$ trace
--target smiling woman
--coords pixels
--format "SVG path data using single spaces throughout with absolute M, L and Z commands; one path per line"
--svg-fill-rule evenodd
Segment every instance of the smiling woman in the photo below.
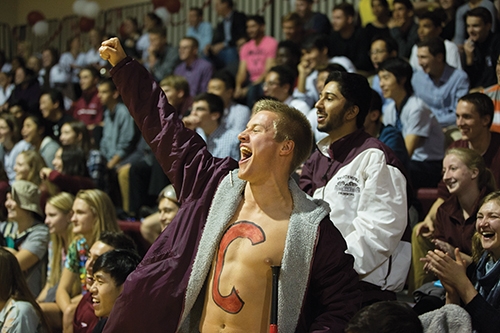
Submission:
M 461 300 L 471 316 L 474 329 L 481 333 L 488 332 L 497 332 L 500 322 L 500 215 L 500 192 L 496 191 L 485 197 L 479 210 L 477 216 L 474 252 L 475 258 L 479 258 L 476 269 L 477 281 L 475 285 L 467 278 L 465 261 L 463 261 L 459 251 L 455 249 L 456 259 L 452 259 L 448 254 L 438 250 L 428 253 L 427 258 L 429 262 L 429 267 L 440 279 L 447 292 L 447 303 L 460 304 Z

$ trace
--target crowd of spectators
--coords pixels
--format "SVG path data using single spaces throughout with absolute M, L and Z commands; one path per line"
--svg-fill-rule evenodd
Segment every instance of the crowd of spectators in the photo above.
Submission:
M 347 326 L 350 333 L 364 332 L 359 321 L 371 318 L 371 311 L 389 312 L 385 302 L 378 308 L 370 304 L 395 300 L 403 293 L 413 298 L 411 304 L 425 331 L 431 311 L 446 311 L 445 302 L 463 305 L 464 314 L 477 332 L 493 332 L 492 325 L 500 322 L 500 272 L 498 265 L 500 242 L 500 201 L 497 190 L 500 179 L 500 36 L 498 30 L 499 14 L 494 2 L 487 0 L 391 1 L 381 0 L 359 1 L 359 6 L 344 2 L 335 5 L 330 13 L 314 12 L 314 0 L 294 0 L 293 12 L 281 14 L 282 39 L 267 35 L 264 16 L 240 11 L 235 0 L 214 0 L 213 5 L 220 22 L 215 27 L 203 19 L 203 8 L 191 7 L 188 11 L 186 32 L 175 46 L 167 40 L 166 25 L 154 12 L 145 14 L 143 28 L 135 17 L 125 17 L 119 38 L 126 54 L 147 69 L 175 112 L 169 116 L 201 137 L 213 157 L 240 160 L 250 154 L 239 147 L 257 101 L 274 100 L 299 110 L 310 122 L 316 142 L 304 164 L 297 167 L 292 176 L 304 192 L 331 205 L 329 217 L 346 241 L 347 253 L 354 258 L 353 268 L 359 276 L 363 311 Z M 19 262 L 12 272 L 23 271 L 26 282 L 12 287 L 13 295 L 5 294 L 2 285 L 14 283 L 0 271 L 0 326 L 15 329 L 79 332 L 101 332 L 107 322 L 98 318 L 108 316 L 127 276 L 140 261 L 132 241 L 121 233 L 117 220 L 139 222 L 143 238 L 150 243 L 169 230 L 168 226 L 184 203 L 158 160 L 156 142 L 141 137 L 142 124 L 128 112 L 139 106 L 126 104 L 113 77 L 110 63 L 101 58 L 99 49 L 106 33 L 95 27 L 89 33 L 90 49 L 83 52 L 79 35 L 72 36 L 65 51 L 50 47 L 32 51 L 26 41 L 18 43 L 17 52 L 10 60 L 0 51 L 0 268 L 13 266 L 9 251 Z M 419 199 L 422 190 L 431 190 L 433 203 L 428 210 Z M 113 287 L 111 306 L 107 303 L 104 282 Z M 27 318 L 18 323 L 8 308 Z M 393 309 L 407 313 L 407 307 Z

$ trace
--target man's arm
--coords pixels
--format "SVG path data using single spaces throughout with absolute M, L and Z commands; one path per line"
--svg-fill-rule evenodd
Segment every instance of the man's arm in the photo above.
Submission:
M 108 59 L 113 66 L 111 75 L 130 113 L 134 119 L 145 140 L 151 148 L 164 171 L 175 187 L 179 198 L 197 197 L 202 194 L 207 182 L 214 181 L 227 171 L 237 167 L 236 161 L 227 159 L 214 159 L 207 149 L 204 140 L 191 130 L 185 128 L 174 107 L 169 104 L 165 95 L 159 86 L 143 66 L 136 61 L 126 56 L 117 38 L 113 38 L 102 43 L 101 52 L 104 59 Z M 202 163 L 204 172 L 200 172 L 199 167 Z M 214 172 L 220 173 L 214 177 Z
M 413 154 L 415 150 L 416 149 L 422 145 L 423 137 L 413 134 L 408 134 L 404 139 L 407 151 L 410 158 Z
M 408 210 L 407 199 L 407 180 L 401 170 L 391 165 L 387 165 L 384 158 L 373 156 L 371 165 L 366 168 L 365 173 L 367 177 L 361 190 L 357 211 L 357 215 L 352 222 L 353 231 L 348 234 L 344 235 L 348 246 L 348 252 L 355 257 L 355 268 L 359 275 L 368 274 L 378 267 L 388 259 L 397 247 L 407 226 L 407 214 Z

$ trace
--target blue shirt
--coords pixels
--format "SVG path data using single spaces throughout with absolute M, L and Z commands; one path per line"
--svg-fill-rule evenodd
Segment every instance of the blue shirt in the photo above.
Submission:
M 196 27 L 189 26 L 187 30 L 186 36 L 195 38 L 199 44 L 199 55 L 202 56 L 204 48 L 211 43 L 213 35 L 213 30 L 212 25 L 208 22 L 204 21 L 199 23 Z
M 198 58 L 188 67 L 185 61 L 181 63 L 174 69 L 174 74 L 185 77 L 188 82 L 190 90 L 190 95 L 194 97 L 200 93 L 206 92 L 209 80 L 211 79 L 213 72 L 213 68 L 212 64 L 208 61 L 202 58 Z
M 441 78 L 436 82 L 426 73 L 421 70 L 414 72 L 412 79 L 412 84 L 415 95 L 424 101 L 436 117 L 441 127 L 447 127 L 456 123 L 456 118 L 455 111 L 459 98 L 467 94 L 469 89 L 469 81 L 468 76 L 463 70 L 457 69 L 446 64 Z

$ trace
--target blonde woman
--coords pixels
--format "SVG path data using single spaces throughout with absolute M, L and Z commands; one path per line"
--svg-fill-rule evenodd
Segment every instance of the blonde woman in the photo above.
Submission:
M 49 229 L 51 239 L 49 245 L 49 261 L 47 273 L 47 281 L 44 287 L 38 296 L 37 299 L 52 328 L 61 328 L 61 312 L 55 301 L 55 295 L 62 273 L 68 250 L 69 243 L 73 238 L 71 219 L 74 196 L 65 192 L 61 192 L 47 201 L 45 208 L 45 223 Z M 73 285 L 72 293 L 78 293 L 80 286 L 77 280 Z
M 95 189 L 89 190 L 82 190 L 78 192 L 72 206 L 73 214 L 71 220 L 73 224 L 72 232 L 76 235 L 68 248 L 68 252 L 61 278 L 56 294 L 56 302 L 63 314 L 62 321 L 62 325 L 64 332 L 72 332 L 72 323 L 75 310 L 81 298 L 88 290 L 85 263 L 89 254 L 89 249 L 100 236 L 103 231 L 112 231 L 119 232 L 114 205 L 109 197 L 105 192 Z M 72 287 L 75 281 L 80 281 L 80 285 L 79 294 L 72 293 Z
M 41 194 L 41 208 L 44 209 L 47 198 L 56 194 L 60 191 L 57 186 L 48 181 L 41 180 L 40 171 L 47 166 L 43 158 L 40 153 L 34 150 L 27 150 L 20 153 L 16 158 L 14 168 L 16 180 L 25 180 L 33 183 L 39 187 Z

